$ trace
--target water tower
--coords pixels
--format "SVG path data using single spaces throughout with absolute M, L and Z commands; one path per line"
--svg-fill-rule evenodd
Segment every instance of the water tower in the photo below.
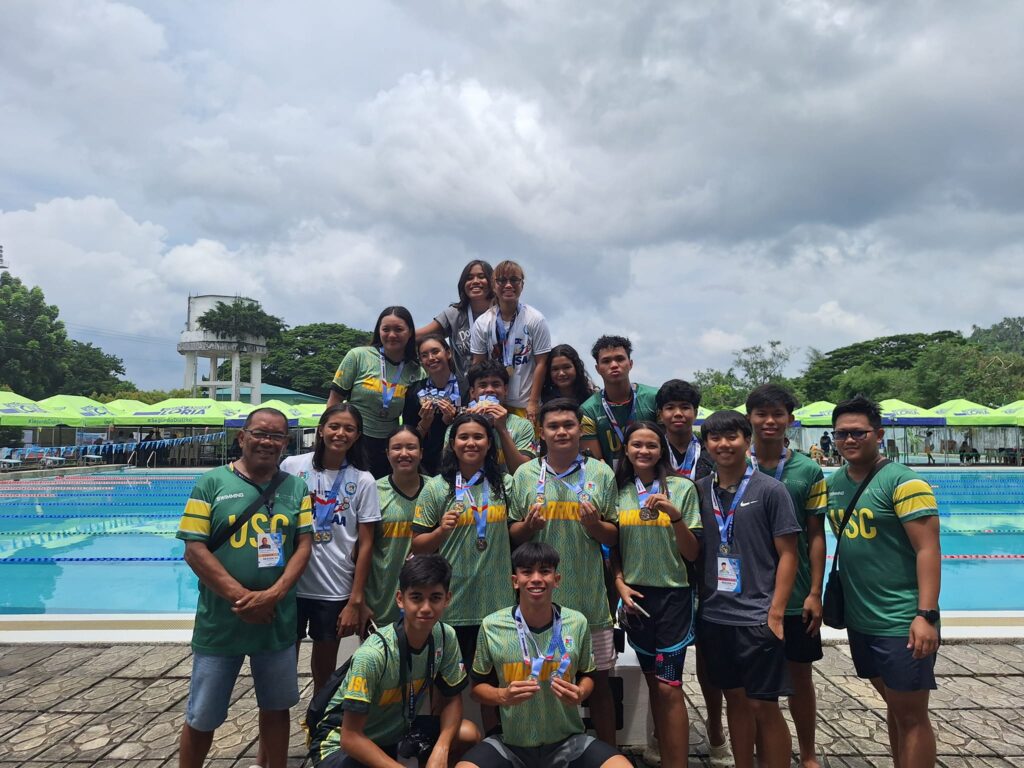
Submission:
M 239 300 L 256 304 L 254 300 L 243 297 L 216 295 L 189 296 L 186 328 L 182 333 L 176 350 L 185 357 L 184 387 L 197 396 L 200 387 L 208 388 L 210 399 L 215 399 L 218 387 L 231 386 L 231 400 L 239 401 L 241 387 L 251 387 L 250 403 L 255 404 L 261 403 L 261 379 L 262 359 L 267 354 L 266 338 L 242 333 L 239 338 L 227 339 L 202 329 L 198 324 L 199 318 L 222 302 L 229 305 Z M 242 353 L 251 356 L 250 381 L 244 382 L 240 380 L 241 358 Z M 231 378 L 227 381 L 218 381 L 218 370 L 221 360 L 231 359 Z M 209 381 L 198 381 L 199 358 L 208 359 Z

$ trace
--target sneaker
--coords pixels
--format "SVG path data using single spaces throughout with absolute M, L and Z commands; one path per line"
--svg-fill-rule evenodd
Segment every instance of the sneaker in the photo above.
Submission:
M 727 768 L 733 766 L 734 762 L 728 740 L 722 744 L 718 745 L 714 745 L 709 742 L 709 747 L 710 765 L 721 768 Z
M 660 748 L 657 739 L 651 735 L 648 745 L 644 749 L 642 755 L 642 760 L 648 765 L 657 768 L 661 765 L 661 761 Z

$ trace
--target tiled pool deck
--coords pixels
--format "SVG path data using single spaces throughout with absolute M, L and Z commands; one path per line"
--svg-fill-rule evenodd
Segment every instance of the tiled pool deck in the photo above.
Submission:
M 151 768 L 177 765 L 176 749 L 190 674 L 190 651 L 185 644 L 135 645 L 109 643 L 90 645 L 25 644 L 0 646 L 0 768 L 76 768 L 80 766 Z M 1024 766 L 1024 716 L 1018 708 L 1024 697 L 1024 645 L 969 643 L 943 646 L 938 664 L 939 689 L 932 697 L 933 720 L 937 728 L 940 765 L 951 768 Z M 882 703 L 868 683 L 855 678 L 846 646 L 827 646 L 825 659 L 814 666 L 819 698 L 819 743 L 831 766 L 890 766 Z M 208 765 L 222 768 L 251 766 L 256 746 L 256 709 L 251 678 L 243 676 L 236 687 L 229 720 L 218 732 Z M 303 766 L 303 737 L 298 727 L 299 711 L 294 710 L 289 766 Z M 709 765 L 699 722 L 691 733 L 691 766 Z M 692 720 L 699 721 L 701 698 L 691 675 L 686 688 Z M 300 665 L 304 704 L 309 694 L 308 659 L 304 656 Z

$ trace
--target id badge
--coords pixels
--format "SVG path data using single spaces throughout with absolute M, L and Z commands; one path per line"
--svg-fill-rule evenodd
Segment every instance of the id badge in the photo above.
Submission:
M 717 592 L 738 593 L 741 591 L 741 582 L 740 559 L 736 557 L 729 557 L 719 556 L 717 560 Z
M 284 566 L 283 547 L 283 534 L 279 532 L 273 533 L 262 533 L 257 535 L 257 545 L 258 567 L 263 568 Z

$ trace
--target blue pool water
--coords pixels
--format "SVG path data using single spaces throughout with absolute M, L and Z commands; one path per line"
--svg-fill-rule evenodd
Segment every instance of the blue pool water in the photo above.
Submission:
M 193 613 L 198 594 L 196 577 L 181 559 L 183 544 L 174 538 L 180 513 L 196 478 L 196 473 L 167 474 L 139 471 L 18 481 L 0 481 L 0 613 Z M 986 470 L 921 472 L 935 488 L 941 511 L 943 578 L 941 604 L 943 610 L 1024 610 L 1024 471 L 986 472 Z M 828 552 L 834 551 L 834 540 L 829 536 Z

